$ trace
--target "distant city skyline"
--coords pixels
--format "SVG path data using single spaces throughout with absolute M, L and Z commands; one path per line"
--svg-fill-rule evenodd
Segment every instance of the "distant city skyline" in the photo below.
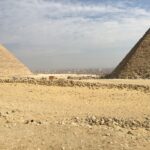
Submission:
M 54 70 L 74 68 L 114 68 L 131 49 L 136 43 L 150 27 L 150 0 L 20 0 L 5 0 L 0 2 L 0 43 L 4 45 L 12 52 L 32 70 Z

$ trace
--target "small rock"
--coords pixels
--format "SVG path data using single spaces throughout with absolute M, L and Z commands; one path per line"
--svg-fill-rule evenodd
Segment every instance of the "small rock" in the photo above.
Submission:
M 135 127 L 131 127 L 132 130 L 137 130 L 137 128 Z
M 65 150 L 65 149 L 64 145 L 62 148 L 61 146 L 61 150 Z
M 8 120 L 6 120 L 7 125 L 8 123 L 12 123 Z
M 111 134 L 109 133 L 105 133 L 104 136 L 111 136 Z
M 77 123 L 74 122 L 70 123 L 74 126 L 78 126 Z
M 9 113 L 10 112 L 6 112 L 7 116 Z
M 108 144 L 113 144 L 113 142 L 111 141 L 109 141 Z
M 91 125 L 87 125 L 88 128 L 91 129 L 92 129 L 92 126 Z
M 134 134 L 130 131 L 129 131 L 126 133 L 132 135 Z
M 12 110 L 12 113 L 15 113 L 15 110 Z
M 150 118 L 149 117 L 145 117 L 145 120 L 150 120 Z
M 29 124 L 29 120 L 27 120 L 23 123 L 28 124 Z
M 150 131 L 150 128 L 146 128 L 147 131 Z
M 35 121 L 33 119 L 29 121 L 32 123 Z
M 100 120 L 100 125 L 104 125 L 105 121 L 103 118 Z
M 79 117 L 74 117 L 74 122 L 79 122 Z
M 38 123 L 39 125 L 43 123 L 41 121 L 37 121 L 37 125 Z
M 95 123 L 97 118 L 94 116 L 91 117 L 93 123 Z

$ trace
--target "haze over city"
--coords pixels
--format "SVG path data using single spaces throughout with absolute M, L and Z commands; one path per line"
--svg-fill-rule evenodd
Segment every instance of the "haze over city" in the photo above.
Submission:
M 80 68 L 114 68 L 131 49 L 142 35 L 148 30 L 150 23 L 150 4 L 149 0 L 82 0 L 12 0 L 7 0 L 3 1 L 0 1 L 0 43 L 3 44 L 19 58 L 32 70 L 50 70 L 57 69 Z

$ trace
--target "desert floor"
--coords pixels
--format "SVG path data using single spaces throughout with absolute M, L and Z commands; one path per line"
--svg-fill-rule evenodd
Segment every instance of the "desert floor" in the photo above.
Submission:
M 21 83 L 0 83 L 0 150 L 44 150 L 122 150 L 150 150 L 150 93 L 132 89 L 133 90 L 125 89 L 109 88 L 105 87 L 96 89 L 91 89 L 87 87 L 66 87 L 54 86 L 36 85 Z M 108 84 L 113 83 L 136 84 L 150 86 L 150 81 L 142 80 L 101 80 L 100 82 Z M 119 123 L 111 124 L 107 123 L 107 118 L 111 122 L 114 118 L 121 120 L 131 120 L 132 124 L 130 127 L 126 126 L 120 126 Z M 134 124 L 134 120 L 147 125 L 139 126 Z M 98 118 L 105 118 L 100 125 Z

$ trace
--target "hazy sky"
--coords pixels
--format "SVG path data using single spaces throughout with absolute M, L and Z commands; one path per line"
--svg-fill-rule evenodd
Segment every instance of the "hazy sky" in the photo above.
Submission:
M 150 26 L 150 0 L 0 0 L 0 43 L 4 44 L 8 48 L 27 65 L 34 70 L 43 70 L 71 68 L 103 68 L 116 66 L 119 62 L 129 51 L 137 41 Z

